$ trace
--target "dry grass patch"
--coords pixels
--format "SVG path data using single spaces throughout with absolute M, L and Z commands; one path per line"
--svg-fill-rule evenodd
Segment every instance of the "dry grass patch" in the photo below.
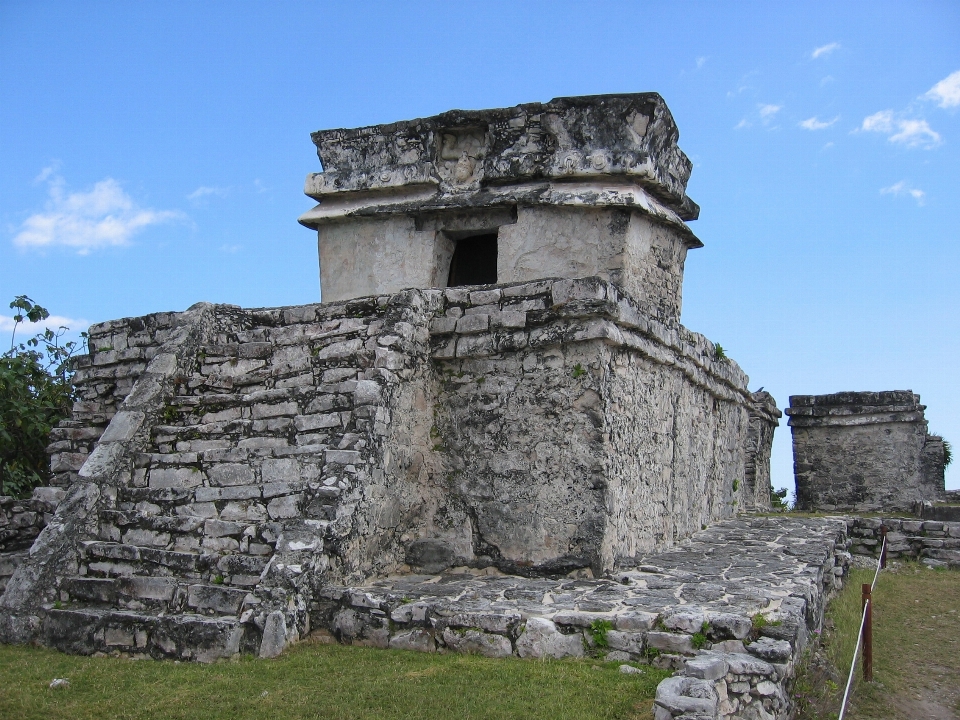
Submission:
M 862 682 L 862 668 L 858 666 L 852 695 L 853 700 L 846 716 L 852 720 L 951 720 L 960 716 L 960 572 L 930 569 L 918 563 L 897 563 L 883 571 L 874 590 L 874 683 Z M 812 654 L 798 679 L 796 691 L 802 708 L 801 719 L 837 718 L 860 623 L 861 584 L 873 581 L 873 570 L 854 570 L 843 592 L 831 603 L 822 651 Z

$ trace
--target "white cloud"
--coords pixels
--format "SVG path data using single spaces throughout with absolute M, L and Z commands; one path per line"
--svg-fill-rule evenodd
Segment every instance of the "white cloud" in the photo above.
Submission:
M 814 49 L 811 54 L 811 59 L 817 59 L 821 57 L 827 56 L 842 46 L 838 42 L 833 42 Z
M 889 110 L 885 110 L 876 113 L 865 118 L 860 129 L 864 131 L 872 131 L 884 133 L 891 133 L 893 130 L 893 111 Z
M 107 178 L 99 182 L 88 192 L 65 192 L 63 179 L 52 172 L 43 171 L 39 177 L 49 182 L 49 198 L 45 211 L 30 216 L 21 225 L 19 231 L 13 239 L 14 244 L 23 247 L 45 247 L 58 245 L 76 248 L 79 254 L 87 254 L 93 249 L 126 244 L 133 235 L 147 227 L 181 217 L 181 213 L 172 211 L 158 211 L 147 208 L 140 208 L 115 180 Z
M 743 129 L 751 127 L 751 123 L 749 123 L 745 117 L 733 128 L 737 130 Z
M 220 246 L 220 251 L 232 254 L 240 251 L 244 246 L 240 244 L 224 244 Z
M 24 340 L 47 328 L 55 331 L 61 327 L 66 327 L 73 333 L 78 333 L 87 329 L 90 323 L 83 319 L 75 319 L 61 316 L 51 315 L 45 320 L 35 323 L 24 321 L 17 326 L 13 316 L 0 315 L 0 332 L 12 332 L 16 325 L 17 337 Z
M 936 102 L 940 107 L 945 108 L 954 107 L 960 105 L 960 69 L 937 83 L 922 97 Z
M 759 113 L 761 118 L 765 121 L 771 119 L 782 109 L 782 105 L 763 104 L 759 106 Z
M 821 121 L 815 116 L 798 123 L 801 128 L 812 131 L 821 130 L 830 127 L 839 120 L 839 115 L 832 120 L 828 121 Z
M 902 143 L 912 146 L 923 145 L 928 147 L 939 143 L 941 138 L 937 132 L 933 131 L 925 120 L 917 120 L 900 120 L 897 125 L 899 132 L 889 137 L 889 141 Z
M 699 69 L 703 67 L 707 61 L 708 58 L 706 56 L 702 56 L 697 58 L 696 59 L 696 65 L 697 69 Z
M 820 84 L 821 88 L 822 87 L 830 83 L 835 82 L 835 78 L 833 76 L 829 75 L 821 79 Z
M 884 110 L 869 116 L 863 120 L 860 130 L 870 132 L 876 132 L 888 135 L 889 142 L 905 144 L 909 147 L 924 147 L 929 148 L 939 144 L 941 138 L 939 134 L 933 130 L 925 120 L 899 117 L 890 110 Z
M 197 201 L 209 196 L 226 197 L 230 189 L 212 186 L 201 186 L 188 195 L 186 199 L 193 201 Z
M 918 205 L 924 205 L 925 192 L 919 189 L 910 187 L 905 181 L 900 181 L 890 186 L 880 190 L 880 194 L 888 194 L 896 196 L 908 195 L 916 200 Z

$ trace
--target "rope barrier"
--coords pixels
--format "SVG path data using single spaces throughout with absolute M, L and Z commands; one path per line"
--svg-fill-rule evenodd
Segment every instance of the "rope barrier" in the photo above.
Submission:
M 861 643 L 866 616 L 866 612 L 864 612 L 861 619 L 861 622 L 854 654 L 841 706 L 841 709 L 838 720 L 843 720 L 846 710 L 847 702 L 852 685 Z M 869 604 L 865 605 L 865 609 Z
M 886 527 L 881 525 L 882 544 L 873 581 L 869 586 L 863 585 L 864 600 L 861 621 L 851 665 L 842 701 L 838 720 L 843 720 L 847 708 L 847 704 L 852 686 L 861 645 L 864 640 L 864 629 L 867 625 L 867 630 L 871 637 L 866 640 L 869 647 L 865 647 L 865 674 L 869 675 L 866 680 L 872 680 L 872 623 L 868 626 L 867 621 L 872 615 L 872 591 L 876 584 L 880 572 L 886 565 Z

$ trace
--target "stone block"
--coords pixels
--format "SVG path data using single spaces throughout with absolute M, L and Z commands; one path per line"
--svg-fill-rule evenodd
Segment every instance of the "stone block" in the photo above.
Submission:
M 676 676 L 665 679 L 658 685 L 655 698 L 655 705 L 666 710 L 673 716 L 688 714 L 692 716 L 699 714 L 711 718 L 716 716 L 719 703 L 719 699 L 712 682 L 693 677 Z
M 117 582 L 121 592 L 129 596 L 141 599 L 165 601 L 171 600 L 177 587 L 176 579 L 168 577 L 133 576 L 122 578 Z
M 728 665 L 722 656 L 709 653 L 703 653 L 687 661 L 683 671 L 686 676 L 711 681 L 716 680 L 725 676 L 728 670 Z
M 642 655 L 644 644 L 644 633 L 624 632 L 616 630 L 611 630 L 606 633 L 606 637 L 608 645 L 611 649 L 628 652 L 634 655 Z
M 489 330 L 490 322 L 489 316 L 484 314 L 473 314 L 463 316 L 456 321 L 456 332 L 465 335 L 485 332 Z
M 552 621 L 541 618 L 530 618 L 527 622 L 523 632 L 516 642 L 517 653 L 524 658 L 547 658 L 580 657 L 584 655 L 583 639 L 580 634 L 566 635 L 560 633 L 556 626 Z
M 392 636 L 389 641 L 389 647 L 394 649 L 409 650 L 423 652 L 436 652 L 436 642 L 432 634 L 428 630 L 420 628 L 416 628 L 411 630 L 400 632 Z
M 302 514 L 300 508 L 303 498 L 301 494 L 278 497 L 272 499 L 267 506 L 267 511 L 271 519 L 286 519 L 298 517 Z
M 211 519 L 205 521 L 203 532 L 205 536 L 213 538 L 228 536 L 240 536 L 243 532 L 246 526 L 245 524 L 237 522 L 227 522 L 219 520 Z
M 264 658 L 271 658 L 276 657 L 281 654 L 285 647 L 287 642 L 287 628 L 284 614 L 280 611 L 274 611 L 267 616 L 265 623 L 259 651 L 259 657 Z
M 294 418 L 294 423 L 298 432 L 303 432 L 320 429 L 333 428 L 339 428 L 342 424 L 340 413 L 326 413 L 328 414 L 300 415 Z
M 229 463 L 211 466 L 207 472 L 210 484 L 217 486 L 227 486 L 250 485 L 254 483 L 255 479 L 253 470 L 249 465 L 243 464 Z
M 237 614 L 246 596 L 246 591 L 224 587 L 208 585 L 195 584 L 188 587 L 187 602 L 189 606 L 198 610 L 212 610 L 220 613 L 232 615 Z
M 675 653 L 692 654 L 696 651 L 692 643 L 692 639 L 690 635 L 664 632 L 649 632 L 646 637 L 647 647 L 669 653 Z
M 447 647 L 455 652 L 482 655 L 488 657 L 500 658 L 510 656 L 513 652 L 510 640 L 504 636 L 480 631 L 475 629 L 456 630 L 449 628 L 445 628 L 442 635 L 443 642 Z
M 262 504 L 249 501 L 233 501 L 228 503 L 220 513 L 221 519 L 226 520 L 253 522 L 260 522 L 267 519 L 267 513 L 266 509 Z
M 257 404 L 252 407 L 252 415 L 254 419 L 261 419 L 286 416 L 287 417 L 296 416 L 299 412 L 298 403 L 292 401 L 270 404 Z
M 148 477 L 148 484 L 150 488 L 190 488 L 199 486 L 203 483 L 204 475 L 196 468 L 191 467 L 187 468 L 151 468 Z
M 300 466 L 297 460 L 288 458 L 280 459 L 276 459 L 269 458 L 263 460 L 261 468 L 261 479 L 264 484 L 285 483 L 294 483 L 300 480 Z

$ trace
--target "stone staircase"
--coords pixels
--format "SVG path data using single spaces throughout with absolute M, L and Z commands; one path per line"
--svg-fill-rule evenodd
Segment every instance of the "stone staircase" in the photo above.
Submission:
M 315 584 L 328 568 L 341 569 L 343 562 L 336 550 L 337 536 L 349 534 L 352 508 L 342 502 L 367 464 L 374 418 L 356 403 L 358 393 L 376 397 L 381 385 L 360 376 L 374 363 L 364 350 L 371 323 L 378 324 L 377 308 L 366 308 L 365 317 L 336 317 L 316 323 L 315 310 L 264 311 L 257 316 L 234 314 L 229 306 L 217 306 L 216 330 L 200 348 L 192 372 L 176 376 L 145 447 L 132 456 L 128 482 L 120 483 L 99 511 L 97 537 L 81 542 L 76 572 L 60 580 L 56 602 L 48 611 L 43 631 L 49 644 L 70 652 L 115 652 L 210 660 L 248 650 L 269 655 L 308 627 L 309 589 L 298 583 L 307 574 Z M 261 645 L 271 612 L 286 637 Z M 61 425 L 60 434 L 90 427 L 90 417 Z

